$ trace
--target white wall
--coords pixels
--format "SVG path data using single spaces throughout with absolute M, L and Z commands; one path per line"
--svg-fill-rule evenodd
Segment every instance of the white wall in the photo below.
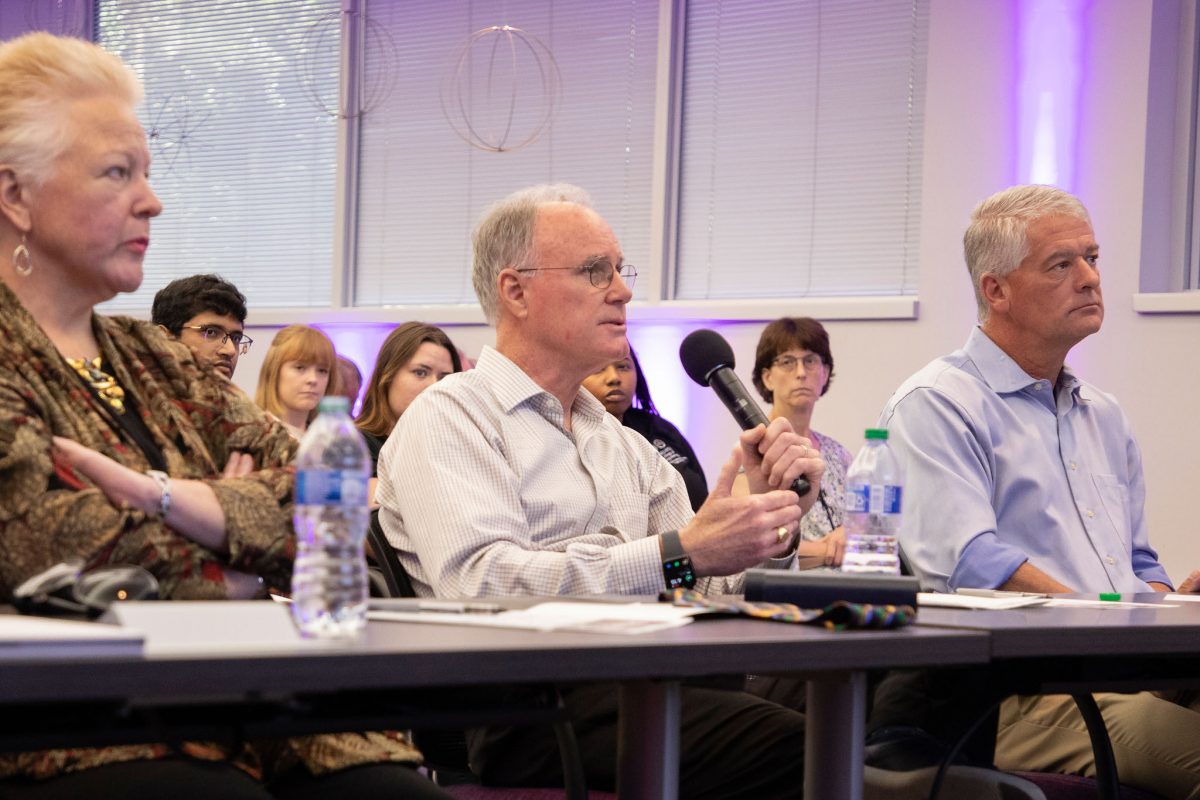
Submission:
M 1149 489 L 1148 512 L 1152 538 L 1172 576 L 1178 580 L 1200 564 L 1200 547 L 1195 543 L 1191 480 L 1200 475 L 1192 460 L 1200 450 L 1200 426 L 1193 425 L 1193 399 L 1200 396 L 1200 375 L 1193 349 L 1200 341 L 1200 316 L 1143 316 L 1132 311 L 1132 296 L 1138 286 L 1151 0 L 1094 0 L 1087 13 L 1086 62 L 1076 189 L 1092 213 L 1101 248 L 1106 312 L 1104 330 L 1077 348 L 1070 361 L 1084 376 L 1118 396 L 1131 417 L 1143 448 Z M 864 427 L 871 425 L 892 390 L 907 376 L 929 360 L 962 345 L 974 320 L 974 303 L 961 254 L 961 236 L 971 209 L 983 197 L 1022 179 L 1015 171 L 1016 3 L 987 0 L 931 0 L 920 263 L 920 314 L 912 321 L 842 321 L 828 323 L 837 364 L 836 382 L 817 410 L 816 426 L 856 450 Z M 681 395 L 676 410 L 711 479 L 731 448 L 737 430 L 707 390 L 690 385 L 679 369 L 664 367 L 650 378 L 656 395 Z M 761 323 L 722 327 L 733 345 L 746 383 Z M 257 343 L 238 369 L 238 383 L 251 390 L 273 328 L 251 329 Z M 691 326 L 632 333 L 637 348 L 674 347 Z M 491 330 L 477 326 L 447 328 L 455 342 L 472 356 L 493 339 Z M 795 314 L 805 314 L 804 303 L 796 302 Z

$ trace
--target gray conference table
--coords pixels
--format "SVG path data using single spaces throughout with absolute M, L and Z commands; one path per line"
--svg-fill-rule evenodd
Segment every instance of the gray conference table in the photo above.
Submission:
M 960 610 L 922 608 L 919 617 L 922 627 L 973 630 L 989 634 L 992 668 L 999 671 L 1017 670 L 1026 665 L 1033 688 L 1042 693 L 1067 692 L 1085 685 L 1093 690 L 1126 691 L 1200 684 L 1200 604 L 1153 593 L 1127 595 L 1123 598 L 1151 606 L 1131 608 L 1097 602 L 1097 607 L 1032 607 L 999 611 Z M 1096 595 L 1063 595 L 1068 598 L 1094 600 Z
M 206 729 L 190 725 L 210 705 L 223 721 L 244 713 L 243 732 L 249 735 L 275 730 L 260 724 L 280 707 L 324 710 L 329 718 L 311 712 L 300 720 L 297 731 L 334 730 L 412 724 L 404 715 L 392 716 L 386 704 L 349 702 L 395 691 L 618 681 L 621 687 L 619 790 L 622 798 L 677 798 L 681 680 L 694 677 L 751 673 L 795 673 L 809 677 L 805 796 L 835 800 L 861 797 L 867 669 L 982 664 L 990 657 L 988 634 L 954 628 L 914 626 L 895 631 L 830 632 L 821 628 L 741 619 L 702 620 L 673 630 L 633 636 L 559 632 L 548 633 L 412 623 L 372 622 L 361 642 L 331 647 L 288 646 L 265 649 L 251 646 L 214 653 L 203 647 L 164 654 L 94 657 L 81 653 L 70 657 L 15 660 L 0 655 L 0 707 L 25 709 L 44 721 L 61 719 L 65 728 L 77 723 L 80 706 L 101 715 L 148 708 L 178 722 L 177 735 L 203 734 Z M 219 603 L 227 625 L 238 626 L 243 603 Z
M 1197 688 L 1200 684 L 1200 604 L 1154 593 L 1128 595 L 1122 599 L 1146 604 L 1150 607 L 1129 607 L 1099 602 L 1096 595 L 1064 595 L 1070 599 L 1097 600 L 1096 607 L 1032 607 L 999 611 L 921 609 L 921 626 L 987 632 L 991 649 L 989 670 L 1001 694 L 1074 694 L 1088 726 L 1095 750 L 1101 798 L 1118 798 L 1118 775 L 1098 708 L 1087 695 L 1099 691 L 1129 692 L 1162 689 Z

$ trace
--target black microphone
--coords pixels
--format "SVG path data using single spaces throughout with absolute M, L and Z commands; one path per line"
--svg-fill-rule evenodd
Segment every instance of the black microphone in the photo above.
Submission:
M 743 384 L 733 370 L 735 361 L 733 352 L 727 341 L 717 332 L 707 329 L 692 331 L 681 343 L 680 358 L 685 371 L 698 384 L 711 387 L 729 410 L 743 430 L 749 430 L 761 424 L 766 426 L 769 421 L 758 405 L 748 394 Z M 791 488 L 801 498 L 810 492 L 811 484 L 802 474 L 793 481 Z

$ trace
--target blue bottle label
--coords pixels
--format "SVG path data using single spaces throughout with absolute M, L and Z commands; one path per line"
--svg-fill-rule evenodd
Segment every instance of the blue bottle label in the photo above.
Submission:
M 845 499 L 846 509 L 847 512 L 868 512 L 870 504 L 870 487 L 867 485 L 857 485 L 855 486 L 847 487 Z
M 300 505 L 335 505 L 358 506 L 367 504 L 368 479 L 360 473 L 340 470 L 297 470 L 295 488 L 295 504 Z
M 846 511 L 851 512 L 859 512 L 879 514 L 897 514 L 901 512 L 902 487 L 893 485 L 874 485 L 858 485 L 847 487 L 846 496 Z
M 893 514 L 900 514 L 902 488 L 894 485 L 872 485 L 871 490 L 871 509 L 872 513 Z

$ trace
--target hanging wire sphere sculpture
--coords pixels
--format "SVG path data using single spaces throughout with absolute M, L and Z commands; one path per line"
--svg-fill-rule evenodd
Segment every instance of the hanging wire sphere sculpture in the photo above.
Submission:
M 26 20 L 29 31 L 39 30 L 61 35 L 87 38 L 86 13 L 86 0 L 28 0 L 26 7 Z
M 368 15 L 353 11 L 330 12 L 313 24 L 305 33 L 297 54 L 298 74 L 302 89 L 314 107 L 327 116 L 344 119 L 358 118 L 381 105 L 391 93 L 396 81 L 398 60 L 396 45 L 390 33 Z M 318 65 L 329 61 L 330 50 L 335 54 L 334 63 L 341 59 L 342 16 L 350 17 L 349 24 L 361 21 L 362 46 L 378 64 L 367 75 L 362 65 L 366 59 L 359 59 L 356 71 L 344 94 L 345 108 L 337 97 L 341 89 L 336 81 L 328 81 L 320 74 Z M 350 76 L 340 74 L 343 82 Z
M 561 101 L 561 74 L 553 54 L 539 39 L 518 28 L 504 25 L 485 28 L 474 33 L 457 53 L 444 81 L 441 94 L 442 111 L 448 123 L 457 135 L 473 147 L 490 152 L 509 152 L 518 150 L 534 142 L 549 126 Z
M 177 174 L 185 177 L 191 170 L 191 151 L 196 148 L 211 149 L 209 145 L 202 140 L 199 133 L 213 112 L 193 109 L 191 97 L 172 93 L 152 105 L 146 125 L 147 141 L 154 158 L 155 174 L 159 176 Z

